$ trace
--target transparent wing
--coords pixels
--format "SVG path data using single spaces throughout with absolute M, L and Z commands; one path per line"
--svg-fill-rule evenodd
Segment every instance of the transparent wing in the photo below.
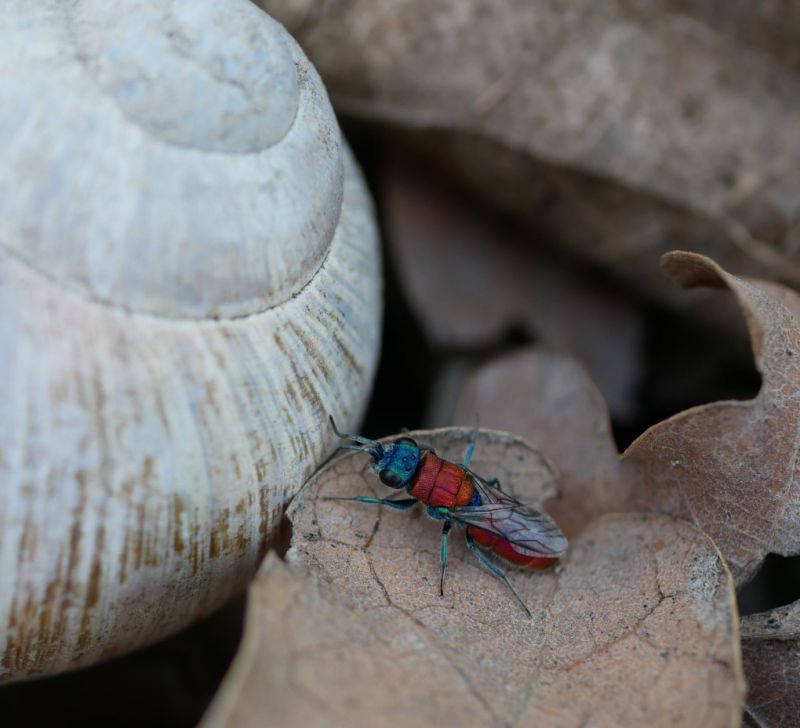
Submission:
M 520 553 L 533 556 L 549 556 L 558 557 L 566 551 L 567 541 L 561 530 L 551 518 L 525 505 L 496 487 L 489 484 L 478 475 L 467 469 L 474 485 L 480 494 L 482 503 L 476 506 L 459 507 L 451 509 L 451 515 L 457 520 L 465 525 L 472 525 L 498 535 L 513 545 Z

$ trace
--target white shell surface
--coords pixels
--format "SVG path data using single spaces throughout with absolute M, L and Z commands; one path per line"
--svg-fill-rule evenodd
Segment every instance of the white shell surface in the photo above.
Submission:
M 342 166 L 338 127 L 320 80 L 291 37 L 249 1 L 192 0 L 111 2 L 107 0 L 6 0 L 0 8 L 0 139 L 4 151 L 0 171 L 0 245 L 45 275 L 107 304 L 163 316 L 203 318 L 249 315 L 281 302 L 305 286 L 325 256 L 341 208 Z
M 343 427 L 354 426 L 364 407 L 376 366 L 381 312 L 380 263 L 371 201 L 338 129 L 320 81 L 291 38 L 246 0 L 145 3 L 6 1 L 0 11 L 0 345 L 0 682 L 70 669 L 155 641 L 215 609 L 246 585 L 271 537 L 284 505 L 334 446 L 326 415 L 332 413 Z M 139 69 L 148 59 L 126 35 L 128 27 L 145 36 L 153 30 L 144 13 L 158 26 L 152 53 L 163 53 L 169 76 L 195 51 L 229 60 L 209 73 L 188 74 L 166 93 L 156 78 L 154 109 L 140 98 L 117 99 L 126 80 L 112 61 L 116 47 L 139 79 L 161 67 Z M 277 115 L 263 127 L 232 95 L 221 102 L 214 91 L 250 78 L 256 89 L 246 99 Z M 179 47 L 162 38 L 173 25 L 186 33 Z M 275 88 L 262 77 L 274 73 Z

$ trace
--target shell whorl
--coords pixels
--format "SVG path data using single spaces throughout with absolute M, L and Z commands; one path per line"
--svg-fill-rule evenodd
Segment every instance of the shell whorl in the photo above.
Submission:
M 371 201 L 338 128 L 318 76 L 289 36 L 246 0 L 107 3 L 100 1 L 13 0 L 0 8 L 0 383 L 0 682 L 77 667 L 157 640 L 218 607 L 242 588 L 255 569 L 285 504 L 330 451 L 334 441 L 326 425 L 329 412 L 346 426 L 362 413 L 376 366 L 381 310 L 380 262 Z M 127 31 L 154 39 L 170 78 L 163 87 Z M 153 93 L 154 109 L 127 89 L 128 75 Z M 277 116 L 261 128 L 246 102 Z M 15 52 L 26 59 L 24 79 L 9 64 Z M 208 118 L 199 100 L 208 93 Z M 186 83 L 195 91 L 178 99 Z
M 326 255 L 341 207 L 343 171 L 338 127 L 318 75 L 282 28 L 246 0 L 222 3 L 209 0 L 174 0 L 165 3 L 37 0 L 35 13 L 27 0 L 10 0 L 0 19 L 4 40 L 0 47 L 0 130 L 5 146 L 0 178 L 0 245 L 44 274 L 108 305 L 174 318 L 221 318 L 250 315 L 282 303 L 307 285 Z

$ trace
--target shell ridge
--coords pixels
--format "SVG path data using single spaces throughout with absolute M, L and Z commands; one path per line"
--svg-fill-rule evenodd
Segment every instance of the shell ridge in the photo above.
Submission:
M 317 279 L 327 266 L 331 252 L 335 246 L 353 244 L 342 240 L 341 223 L 344 203 L 337 209 L 337 219 L 330 242 L 316 269 L 304 284 L 286 298 L 262 308 L 244 313 L 215 317 L 211 316 L 197 317 L 172 315 L 136 310 L 94 295 L 84 288 L 66 282 L 46 273 L 0 241 L 0 251 L 19 265 L 47 282 L 61 292 L 73 296 L 93 305 L 140 318 L 162 321 L 172 321 L 178 323 L 190 323 L 195 325 L 239 321 L 266 314 L 304 295 Z M 347 164 L 342 185 L 346 186 L 354 184 L 353 169 Z

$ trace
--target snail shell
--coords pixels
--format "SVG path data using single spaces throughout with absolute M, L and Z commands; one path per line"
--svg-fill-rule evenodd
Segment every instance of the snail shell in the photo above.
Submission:
M 319 77 L 288 33 L 247 0 L 181 0 L 111 3 L 106 0 L 5 0 L 0 12 L 0 420 L 0 682 L 66 670 L 155 641 L 219 607 L 246 584 L 268 544 L 283 507 L 334 445 L 326 414 L 353 426 L 365 404 L 376 364 L 381 310 L 379 256 L 371 203 L 340 133 Z

